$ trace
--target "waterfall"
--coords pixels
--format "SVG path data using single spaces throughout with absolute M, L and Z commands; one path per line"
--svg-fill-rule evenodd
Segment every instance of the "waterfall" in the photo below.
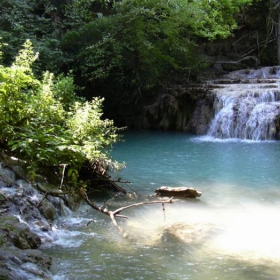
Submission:
M 211 123 L 207 134 L 213 137 L 225 139 L 232 138 L 259 140 L 269 140 L 277 138 L 279 131 L 280 109 L 280 67 L 267 67 L 256 70 L 245 70 L 235 71 L 218 80 L 212 81 L 213 87 L 212 91 L 215 97 L 214 106 L 215 115 Z

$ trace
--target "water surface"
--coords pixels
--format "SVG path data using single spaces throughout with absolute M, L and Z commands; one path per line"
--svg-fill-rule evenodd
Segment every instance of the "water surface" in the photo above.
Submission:
M 165 212 L 161 204 L 144 206 L 122 212 L 130 218 L 119 222 L 128 234 L 129 238 L 124 239 L 106 216 L 97 213 L 85 206 L 71 217 L 60 221 L 61 227 L 57 228 L 57 241 L 45 250 L 54 257 L 53 272 L 58 279 L 208 279 L 280 279 L 280 227 L 278 221 L 280 206 L 280 142 L 261 142 L 230 140 L 220 141 L 205 137 L 197 137 L 183 133 L 163 132 L 127 132 L 124 136 L 125 141 L 117 144 L 112 154 L 115 159 L 126 162 L 127 167 L 115 176 L 132 182 L 131 186 L 139 195 L 138 200 L 132 199 L 117 198 L 111 202 L 111 209 L 127 204 L 146 200 L 159 186 L 181 186 L 192 187 L 202 192 L 202 197 L 194 200 L 188 199 L 165 205 Z M 85 226 L 90 219 L 94 219 L 89 225 Z

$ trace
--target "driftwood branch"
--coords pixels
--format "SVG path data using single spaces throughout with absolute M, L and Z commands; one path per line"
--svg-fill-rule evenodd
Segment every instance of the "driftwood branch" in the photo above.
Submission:
M 112 222 L 117 228 L 121 234 L 125 237 L 126 235 L 124 231 L 118 224 L 115 218 L 117 217 L 119 218 L 123 218 L 128 219 L 128 217 L 123 215 L 120 215 L 121 212 L 129 208 L 136 207 L 144 205 L 153 204 L 162 204 L 164 210 L 164 204 L 167 203 L 173 203 L 173 202 L 172 198 L 171 198 L 164 200 L 151 201 L 132 204 L 117 209 L 113 211 L 110 211 L 106 208 L 96 206 L 95 204 L 90 201 L 86 193 L 83 189 L 79 189 L 79 193 L 81 197 L 89 206 L 98 211 L 110 217 L 110 218 Z
M 63 167 L 61 181 L 60 185 L 60 189 L 62 189 L 64 178 L 65 174 L 65 170 L 67 166 L 67 164 L 62 164 L 61 166 Z
M 202 193 L 193 188 L 181 187 L 175 187 L 163 186 L 155 190 L 156 195 L 161 196 L 174 197 L 189 198 L 193 198 L 200 197 Z

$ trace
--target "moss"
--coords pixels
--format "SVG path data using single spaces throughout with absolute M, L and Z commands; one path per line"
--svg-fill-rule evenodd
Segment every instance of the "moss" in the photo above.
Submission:
M 15 230 L 15 226 L 14 226 L 17 222 L 18 224 L 18 219 L 16 217 L 10 216 L 0 216 L 0 229 L 8 231 L 13 231 Z
M 0 248 L 7 244 L 7 243 L 11 243 L 11 242 L 7 236 L 7 232 L 8 233 L 15 231 L 16 231 L 16 229 L 15 224 L 18 223 L 18 219 L 16 217 L 3 215 L 1 216 L 0 217 Z

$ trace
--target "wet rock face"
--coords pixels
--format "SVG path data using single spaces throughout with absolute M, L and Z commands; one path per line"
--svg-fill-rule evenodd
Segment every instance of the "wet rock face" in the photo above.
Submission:
M 14 216 L 10 216 L 6 213 L 4 214 L 0 214 L 0 279 L 12 279 L 10 280 L 19 279 L 25 280 L 34 279 L 52 279 L 51 273 L 49 271 L 52 262 L 51 258 L 43 254 L 39 249 L 42 243 L 40 236 L 31 230 L 31 229 L 27 224 L 20 222 L 18 218 Z
M 155 103 L 148 106 L 147 105 L 146 112 L 146 117 L 147 123 L 158 126 L 158 128 L 166 130 L 174 128 L 175 125 L 176 127 L 176 118 L 179 108 L 178 99 L 177 101 L 176 97 L 169 94 L 163 94 Z
M 15 182 L 15 174 L 11 169 L 7 168 L 6 169 L 2 163 L 0 163 L 0 181 L 1 181 L 7 185 L 10 186 L 14 184 Z
M 18 279 L 22 280 L 37 279 L 52 279 L 52 274 L 48 271 L 51 265 L 51 258 L 45 255 L 39 250 L 43 242 L 49 242 L 53 241 L 53 236 L 50 223 L 57 217 L 58 213 L 62 212 L 62 200 L 58 198 L 45 196 L 39 192 L 30 184 L 22 179 L 17 180 L 18 175 L 10 168 L 0 162 L 0 279 Z
M 12 230 L 8 230 L 7 235 L 8 237 L 17 248 L 22 249 L 35 249 L 39 248 L 41 244 L 41 240 L 39 236 L 30 230 L 29 226 L 23 223 L 17 222 L 14 226 Z
M 206 134 L 209 128 L 210 123 L 214 116 L 213 102 L 213 96 L 211 97 L 206 97 L 202 99 L 197 102 L 197 105 L 194 111 L 191 119 L 188 125 L 188 131 L 189 131 L 195 134 L 200 135 Z
M 56 210 L 52 203 L 48 202 L 50 201 L 44 200 L 43 200 L 39 207 L 40 212 L 46 219 L 50 220 L 54 220 L 54 219 L 56 215 Z
M 278 116 L 275 121 L 276 132 L 275 133 L 275 138 L 278 140 L 280 140 L 280 116 Z
M 168 89 L 167 92 L 160 94 L 154 102 L 154 103 L 145 106 L 142 111 L 143 115 L 139 117 L 139 128 L 150 129 L 171 130 L 186 131 L 190 131 L 189 122 L 192 116 L 195 107 L 197 102 L 200 98 L 197 96 L 205 96 L 205 90 L 196 87 L 182 86 L 178 86 L 173 88 Z
M 23 223 L 20 223 L 18 218 L 11 216 L 5 215 L 1 215 L 0 218 L 0 232 L 1 234 L 0 245 L 10 244 L 20 249 L 35 249 L 39 248 L 41 244 L 41 240 L 39 236 L 30 230 L 29 226 Z
M 6 250 L 0 249 L 0 279 L 7 279 L 13 280 L 17 279 L 21 280 L 38 279 L 52 279 L 52 274 L 47 270 L 50 269 L 52 263 L 51 258 L 43 254 L 38 250 L 17 250 L 8 248 L 10 249 Z

